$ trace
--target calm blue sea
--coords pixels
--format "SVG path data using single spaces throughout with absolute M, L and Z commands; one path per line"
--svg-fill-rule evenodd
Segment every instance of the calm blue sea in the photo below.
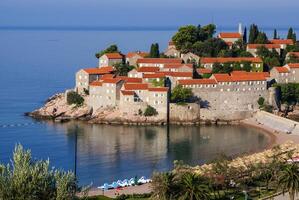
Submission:
M 256 130 L 252 130 L 242 127 L 205 127 L 201 128 L 197 127 L 180 128 L 172 127 L 168 136 L 165 127 L 133 127 L 88 125 L 80 123 L 54 124 L 50 122 L 38 122 L 22 114 L 40 107 L 49 96 L 74 86 L 74 74 L 80 68 L 97 66 L 97 60 L 93 54 L 111 44 L 117 44 L 123 53 L 136 50 L 148 51 L 152 42 L 158 42 L 162 51 L 166 48 L 167 43 L 175 31 L 171 26 L 163 29 L 151 28 L 124 28 L 114 29 L 107 27 L 105 29 L 88 27 L 82 28 L 38 27 L 0 27 L 0 162 L 9 163 L 15 143 L 20 143 L 32 150 L 34 157 L 45 159 L 49 158 L 52 164 L 58 168 L 73 170 L 74 164 L 74 130 L 79 130 L 78 141 L 78 173 L 80 184 L 87 184 L 91 182 L 98 184 L 120 178 L 125 178 L 136 175 L 149 175 L 155 170 L 168 170 L 172 165 L 173 160 L 184 160 L 188 163 L 195 164 L 206 162 L 222 152 L 233 154 L 263 148 L 267 143 L 267 139 Z

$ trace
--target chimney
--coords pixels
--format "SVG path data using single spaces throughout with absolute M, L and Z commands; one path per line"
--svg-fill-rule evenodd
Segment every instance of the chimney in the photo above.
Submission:
M 239 34 L 243 35 L 242 24 L 243 23 L 239 23 L 239 25 L 238 30 Z

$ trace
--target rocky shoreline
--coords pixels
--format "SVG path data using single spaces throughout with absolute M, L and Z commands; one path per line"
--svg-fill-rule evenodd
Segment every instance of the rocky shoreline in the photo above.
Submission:
M 135 114 L 124 113 L 120 111 L 115 107 L 101 108 L 95 111 L 91 108 L 84 104 L 82 106 L 70 105 L 67 104 L 65 94 L 63 93 L 58 93 L 47 99 L 44 106 L 31 112 L 25 113 L 25 115 L 36 119 L 43 120 L 52 120 L 56 122 L 66 122 L 72 120 L 79 120 L 94 124 L 103 124 L 126 125 L 139 125 L 143 126 L 148 125 L 167 125 L 166 118 L 167 117 L 158 115 L 157 116 L 147 117 L 141 115 Z M 219 120 L 215 121 L 194 119 L 192 120 L 183 120 L 172 118 L 170 120 L 170 124 L 183 125 L 199 125 L 204 124 L 208 125 L 217 124 L 221 125 L 230 124 L 239 124 L 241 121 L 223 121 Z

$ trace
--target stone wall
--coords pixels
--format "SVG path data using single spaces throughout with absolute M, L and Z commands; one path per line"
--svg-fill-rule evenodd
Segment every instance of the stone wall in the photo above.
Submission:
M 246 119 L 252 117 L 252 116 L 254 112 L 252 111 L 246 110 L 240 111 L 222 110 L 221 111 L 213 110 L 206 108 L 201 108 L 200 111 L 200 120 L 205 122 L 209 121 L 213 123 L 218 122 L 223 122 L 228 121 L 226 122 L 233 121 L 238 121 Z
M 198 104 L 194 103 L 189 103 L 185 105 L 179 105 L 172 103 L 170 105 L 170 119 L 171 121 L 180 122 L 199 122 L 200 120 L 200 107 Z

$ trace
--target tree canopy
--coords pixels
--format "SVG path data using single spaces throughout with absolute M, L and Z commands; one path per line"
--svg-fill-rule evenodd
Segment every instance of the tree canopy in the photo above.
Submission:
M 159 44 L 158 43 L 154 43 L 151 45 L 149 57 L 152 58 L 159 58 L 160 57 Z
M 129 71 L 130 71 L 135 68 L 133 67 L 135 66 L 131 66 L 126 63 L 117 63 L 113 65 L 116 71 L 116 74 L 120 76 L 127 76 Z
M 184 88 L 180 85 L 177 85 L 173 90 L 171 94 L 171 100 L 176 103 L 187 103 L 193 96 L 193 94 L 191 88 Z
M 118 46 L 114 44 L 111 45 L 107 48 L 106 49 L 99 52 L 95 54 L 96 58 L 99 58 L 103 55 L 107 53 L 120 53 L 119 49 L 118 51 Z

